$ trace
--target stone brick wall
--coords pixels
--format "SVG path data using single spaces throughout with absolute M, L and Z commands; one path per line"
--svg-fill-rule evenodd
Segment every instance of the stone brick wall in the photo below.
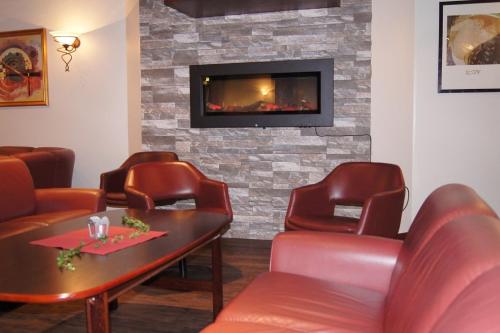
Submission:
M 143 150 L 160 150 L 175 151 L 181 159 L 190 161 L 209 177 L 224 181 L 229 185 L 234 214 L 234 221 L 228 237 L 270 239 L 282 228 L 291 189 L 319 181 L 339 163 L 355 160 L 368 160 L 370 156 L 370 140 L 368 136 L 370 128 L 370 100 L 371 0 L 342 0 L 341 8 L 333 8 L 196 19 L 188 17 L 164 5 L 162 0 L 140 0 L 141 28 L 142 106 L 143 117 Z M 189 117 L 189 65 L 240 62 L 303 59 L 334 58 L 334 127 L 326 128 L 208 129 L 191 129 Z M 353 210 L 347 209 L 346 213 L 351 214 Z

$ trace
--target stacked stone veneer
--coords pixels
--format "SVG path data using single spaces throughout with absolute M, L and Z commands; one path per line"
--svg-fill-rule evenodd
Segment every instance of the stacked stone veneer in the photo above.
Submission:
M 319 181 L 339 163 L 355 160 L 369 160 L 370 141 L 368 136 L 355 136 L 370 133 L 370 98 L 371 0 L 342 0 L 340 8 L 321 9 L 194 19 L 164 5 L 162 0 L 142 0 L 140 4 L 141 26 L 142 106 L 143 117 L 142 134 L 144 150 L 158 150 L 175 151 L 181 159 L 190 161 L 209 177 L 223 181 L 229 185 L 235 220 L 228 235 L 232 237 L 269 239 L 282 229 L 291 189 Z M 190 129 L 189 64 L 204 64 L 301 59 L 334 58 L 334 126 L 330 128 L 318 128 L 319 136 L 313 128 L 258 128 Z

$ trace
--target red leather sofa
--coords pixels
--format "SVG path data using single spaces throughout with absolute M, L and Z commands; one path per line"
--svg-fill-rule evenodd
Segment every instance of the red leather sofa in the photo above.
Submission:
M 399 333 L 499 332 L 500 286 L 500 219 L 474 191 L 462 185 L 452 184 L 437 189 L 423 203 L 404 241 L 371 236 L 307 231 L 296 231 L 281 233 L 274 239 L 269 272 L 262 274 L 237 296 L 219 315 L 215 323 L 206 328 L 202 333 L 247 332 L 381 332 Z
M 74 152 L 70 149 L 53 147 L 40 147 L 36 148 L 32 147 L 14 146 L 0 146 L 0 155 L 5 156 L 11 156 L 22 160 L 27 166 L 32 176 L 35 188 L 66 188 L 71 187 L 75 156 Z
M 65 188 L 51 189 L 35 189 L 31 175 L 27 167 L 20 159 L 9 157 L 0 157 L 0 239 L 64 220 L 105 210 L 104 194 L 101 190 L 87 189 L 69 189 Z

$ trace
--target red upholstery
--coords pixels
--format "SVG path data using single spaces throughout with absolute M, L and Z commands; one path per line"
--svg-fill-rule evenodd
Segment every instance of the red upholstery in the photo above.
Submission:
M 187 162 L 153 162 L 149 163 L 143 163 L 135 166 L 130 169 L 126 180 L 125 188 L 130 208 L 151 209 L 155 207 L 155 202 L 166 202 L 187 199 L 194 199 L 196 204 L 197 209 L 211 210 L 221 212 L 231 217 L 233 216 L 232 209 L 230 203 L 227 185 L 225 183 L 209 179 L 191 164 Z
M 62 188 L 71 187 L 75 156 L 73 151 L 65 148 L 49 147 L 37 147 L 39 148 L 29 147 L 2 146 L 0 149 L 0 155 L 9 155 L 20 159 L 27 165 L 34 183 L 34 188 Z
M 19 159 L 10 157 L 2 157 L 0 161 L 0 239 L 22 232 L 70 218 L 105 210 L 104 194 L 100 190 L 80 189 L 35 189 L 28 167 Z
M 270 270 L 274 272 L 286 272 L 306 276 L 313 278 L 360 286 L 387 293 L 395 264 L 402 242 L 398 240 L 391 240 L 370 236 L 360 238 L 345 234 L 320 233 L 311 231 L 291 232 L 287 232 L 277 235 L 273 241 L 273 250 L 271 255 Z M 358 274 L 359 267 L 364 267 L 370 274 Z M 291 257 L 290 253 L 295 253 Z
M 100 181 L 100 188 L 104 190 L 106 194 L 106 201 L 107 205 L 115 207 L 127 207 L 128 205 L 127 198 L 125 193 L 124 186 L 128 171 L 133 166 L 141 163 L 152 162 L 159 162 L 178 161 L 178 155 L 172 152 L 167 152 L 150 151 L 146 152 L 139 152 L 132 155 L 117 169 L 101 174 Z
M 395 238 L 398 232 L 401 219 L 405 188 L 402 172 L 398 166 L 384 163 L 353 162 L 341 164 L 319 183 L 298 188 L 292 191 L 285 221 L 285 230 L 313 230 L 374 235 Z M 359 219 L 352 218 L 335 215 L 335 205 L 357 206 L 362 207 L 361 215 Z
M 437 189 L 426 198 L 415 218 L 406 237 L 404 244 L 398 258 L 398 263 L 393 274 L 395 280 L 399 280 L 399 275 L 403 273 L 405 267 L 407 267 L 412 256 L 418 253 L 433 236 L 439 228 L 453 220 L 462 216 L 473 215 L 484 215 L 497 217 L 496 213 L 482 200 L 474 190 L 464 185 L 458 184 L 448 184 Z
M 262 332 L 404 332 L 415 333 L 438 332 L 499 332 L 498 314 L 500 303 L 500 221 L 484 201 L 472 190 L 462 185 L 453 184 L 442 187 L 431 194 L 422 206 L 404 242 L 379 237 L 301 231 L 281 233 L 273 242 L 270 272 L 261 275 L 238 295 L 220 314 L 215 322 L 202 332 L 249 332 L 262 326 Z
M 364 288 L 292 274 L 277 272 L 263 273 L 253 281 L 250 288 L 246 289 L 236 297 L 227 311 L 223 310 L 216 320 L 223 322 L 246 322 L 270 325 L 302 332 L 322 332 L 331 331 L 332 327 L 339 327 L 345 331 L 368 332 L 381 332 L 383 317 L 383 307 L 385 295 L 379 292 Z
M 483 289 L 485 285 L 477 284 L 477 279 L 488 279 L 491 274 L 500 280 L 500 220 L 487 216 L 465 216 L 445 225 L 440 229 L 436 233 L 419 252 L 412 255 L 404 274 L 400 275 L 393 292 L 387 301 L 386 310 L 386 332 L 430 332 L 453 305 L 456 320 L 465 315 L 477 316 L 484 309 L 491 307 L 500 308 L 500 285 L 492 286 L 488 292 L 498 294 L 493 298 L 487 296 Z M 476 323 L 474 332 L 487 332 L 494 328 L 499 331 L 498 310 L 494 315 L 498 317 L 495 326 L 489 327 L 480 322 Z M 463 298 L 465 294 L 469 297 L 475 297 L 477 301 L 472 307 L 466 307 L 468 301 Z

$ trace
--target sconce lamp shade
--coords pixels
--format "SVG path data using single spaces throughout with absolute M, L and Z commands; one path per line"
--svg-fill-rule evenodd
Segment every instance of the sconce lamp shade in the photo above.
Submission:
M 60 31 L 54 31 L 50 33 L 55 41 L 63 46 L 57 49 L 58 52 L 62 53 L 61 58 L 65 64 L 65 70 L 69 72 L 69 64 L 72 59 L 72 55 L 80 45 L 81 43 L 79 38 L 77 34 L 68 32 Z
M 63 45 L 72 45 L 76 39 L 78 37 L 72 36 L 54 36 L 54 40 Z
M 52 31 L 54 32 L 50 32 L 54 40 L 62 45 L 66 45 L 73 46 L 74 43 L 78 40 L 79 40 L 78 35 L 74 33 L 61 31 Z

